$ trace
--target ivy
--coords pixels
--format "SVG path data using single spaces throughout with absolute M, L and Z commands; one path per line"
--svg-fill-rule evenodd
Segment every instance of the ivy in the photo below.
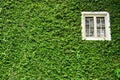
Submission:
M 30 80 L 87 80 L 115 80 L 119 79 L 119 72 L 120 62 L 120 37 L 119 33 L 120 29 L 120 12 L 119 8 L 120 2 L 119 0 L 23 0 L 16 1 L 14 0 L 0 0 L 0 7 L 0 79 L 3 80 Z M 110 13 L 111 33 L 112 37 L 112 41 L 88 41 L 82 40 L 81 31 L 81 11 L 106 11 Z

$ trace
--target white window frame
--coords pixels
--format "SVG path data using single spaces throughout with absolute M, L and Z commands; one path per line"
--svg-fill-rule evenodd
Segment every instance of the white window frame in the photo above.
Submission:
M 82 12 L 81 21 L 82 25 L 81 23 L 82 29 L 82 40 L 109 40 L 110 42 L 111 38 L 111 36 L 110 32 L 111 34 L 110 27 L 110 17 L 108 12 Z M 95 37 L 87 37 L 86 34 L 85 29 L 86 31 L 85 26 L 85 17 L 93 17 L 94 19 L 94 28 L 97 28 L 95 27 L 97 23 L 96 22 L 96 17 L 104 17 L 105 19 L 105 28 L 106 36 L 104 37 L 96 37 L 95 35 L 98 35 L 96 34 L 93 36 Z M 97 33 L 97 31 L 97 30 L 93 32 L 96 33 Z

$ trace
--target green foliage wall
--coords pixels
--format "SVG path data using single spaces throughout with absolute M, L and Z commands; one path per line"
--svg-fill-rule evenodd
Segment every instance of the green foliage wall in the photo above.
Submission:
M 120 68 L 120 8 L 120 0 L 0 0 L 0 79 L 3 80 L 118 80 L 115 74 L 115 70 Z M 81 36 L 81 11 L 106 11 L 110 13 L 111 30 L 112 40 L 110 41 L 82 41 Z

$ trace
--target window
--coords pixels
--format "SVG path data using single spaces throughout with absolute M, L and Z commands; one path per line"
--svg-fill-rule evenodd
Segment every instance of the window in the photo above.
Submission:
M 82 12 L 82 26 L 81 24 L 82 28 L 82 40 L 111 40 L 110 29 L 110 28 L 109 13 L 107 12 Z

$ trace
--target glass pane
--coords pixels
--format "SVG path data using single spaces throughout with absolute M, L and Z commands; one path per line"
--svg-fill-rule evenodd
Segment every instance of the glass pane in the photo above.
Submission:
M 97 21 L 97 36 L 100 37 L 105 37 L 105 18 L 103 17 L 97 17 L 96 21 L 97 19 L 96 23 Z
M 94 36 L 94 22 L 93 17 L 86 17 L 85 20 L 85 24 L 86 32 L 86 36 L 89 37 Z
M 97 29 L 97 36 L 100 37 L 100 29 Z
M 89 37 L 89 29 L 86 29 L 86 37 Z

